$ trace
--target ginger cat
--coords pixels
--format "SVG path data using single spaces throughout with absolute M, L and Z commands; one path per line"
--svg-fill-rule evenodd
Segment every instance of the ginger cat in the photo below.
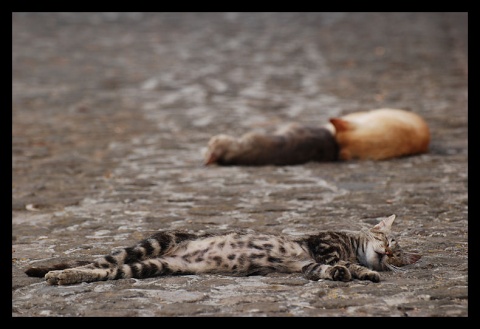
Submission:
M 382 160 L 415 154 L 426 153 L 428 150 L 430 139 L 430 134 L 428 126 L 424 120 L 417 114 L 405 110 L 393 109 L 378 109 L 376 110 L 364 111 L 351 113 L 338 118 L 331 118 L 330 121 L 335 129 L 335 138 L 340 148 L 339 156 L 340 160 L 350 160 L 354 159 L 365 160 Z

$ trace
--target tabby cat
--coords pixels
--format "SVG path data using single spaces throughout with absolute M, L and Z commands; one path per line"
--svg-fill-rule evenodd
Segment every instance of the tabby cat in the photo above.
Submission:
M 361 160 L 382 160 L 404 156 L 424 153 L 428 151 L 430 139 L 429 127 L 422 117 L 412 112 L 398 109 L 378 109 L 376 110 L 364 111 L 351 113 L 338 118 L 331 118 L 330 121 L 335 128 L 335 138 L 339 146 L 340 150 L 339 159 L 344 160 L 358 159 Z
M 210 139 L 204 158 L 205 165 L 215 164 L 222 165 L 289 165 L 302 164 L 311 161 L 335 161 L 338 157 L 338 146 L 331 130 L 324 127 L 319 127 L 307 126 L 295 123 L 282 127 L 272 134 L 255 132 L 249 132 L 238 138 L 228 135 L 222 134 L 214 136 Z
M 340 281 L 361 280 L 380 281 L 379 271 L 391 270 L 396 271 L 402 266 L 414 263 L 420 259 L 421 255 L 404 252 L 390 233 L 395 214 L 384 219 L 370 229 L 355 231 L 326 231 L 300 238 L 258 233 L 234 232 L 215 235 L 197 235 L 178 231 L 157 233 L 133 246 L 115 251 L 92 262 L 69 262 L 48 267 L 32 267 L 25 271 L 28 276 L 44 277 L 49 285 L 65 285 L 77 283 L 128 278 L 145 278 L 166 275 L 213 273 L 236 276 L 263 275 L 273 272 L 288 273 L 303 273 L 304 277 L 310 280 L 328 279 Z

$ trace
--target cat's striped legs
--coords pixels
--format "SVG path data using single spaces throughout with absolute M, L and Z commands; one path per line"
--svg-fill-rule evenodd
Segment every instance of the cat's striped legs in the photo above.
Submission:
M 155 258 L 164 254 L 183 241 L 197 237 L 193 234 L 178 232 L 159 232 L 134 245 L 126 248 L 115 250 L 108 255 L 99 258 L 87 265 L 85 261 L 81 261 L 58 264 L 53 266 L 37 267 L 30 268 L 25 272 L 30 276 L 45 277 L 48 284 L 55 285 L 59 285 L 126 278 L 144 278 L 164 274 L 170 271 L 167 266 Z
M 380 282 L 380 276 L 378 272 L 369 269 L 363 266 L 353 263 L 344 261 L 340 261 L 333 265 L 329 265 L 317 263 L 310 263 L 302 268 L 302 272 L 307 279 L 315 281 L 322 279 L 327 279 L 337 281 L 350 281 L 354 278 L 361 280 L 368 280 L 374 282 Z
M 137 278 L 141 279 L 155 276 L 168 274 L 172 272 L 166 263 L 157 259 L 149 259 L 131 264 L 125 264 L 118 267 L 110 268 L 98 268 L 91 264 L 90 265 L 62 270 L 50 271 L 45 276 L 47 283 L 51 285 L 65 285 L 85 282 L 89 282 L 130 278 Z
M 340 263 L 344 263 L 344 264 L 349 270 L 352 275 L 353 278 L 356 278 L 360 280 L 368 280 L 374 282 L 380 282 L 380 276 L 378 272 L 371 270 L 366 267 L 362 266 L 358 264 L 347 262 L 338 262 Z
M 72 269 L 60 270 L 52 271 L 48 272 L 45 276 L 47 283 L 51 285 L 65 285 L 77 283 L 86 282 L 99 281 L 108 279 L 108 270 L 102 269 L 90 269 L 74 268 Z
M 302 272 L 307 279 L 315 281 L 322 279 L 327 279 L 337 281 L 351 281 L 352 277 L 349 270 L 345 266 L 341 265 L 329 265 L 317 263 L 310 263 L 302 268 Z
M 144 260 L 154 258 L 163 254 L 182 241 L 195 237 L 194 235 L 182 232 L 159 232 L 151 236 L 130 247 L 125 248 L 113 251 L 111 254 L 100 258 L 94 261 L 93 265 L 97 268 L 111 268 L 118 267 L 124 264 L 130 264 Z

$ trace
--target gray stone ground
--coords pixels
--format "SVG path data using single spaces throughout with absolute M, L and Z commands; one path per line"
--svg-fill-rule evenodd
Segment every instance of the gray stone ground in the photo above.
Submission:
M 271 316 L 468 317 L 468 221 L 467 78 L 468 72 L 467 13 L 32 13 L 12 14 L 12 103 L 12 317 L 101 316 Z M 91 258 L 108 253 L 114 247 L 127 246 L 159 229 L 180 229 L 212 231 L 239 228 L 297 235 L 324 229 L 359 229 L 393 213 L 397 214 L 396 227 L 404 245 L 425 255 L 404 274 L 382 273 L 382 283 L 307 281 L 299 275 L 276 275 L 242 278 L 213 275 L 194 275 L 137 280 L 132 279 L 67 286 L 47 286 L 43 279 L 27 277 L 23 272 L 28 265 L 54 262 L 58 258 Z M 220 133 L 239 135 L 249 130 L 268 128 L 290 122 L 324 124 L 330 117 L 354 111 L 384 107 L 408 108 L 424 116 L 433 132 L 429 154 L 380 162 L 309 163 L 304 165 L 279 167 L 202 167 L 201 151 L 211 136 Z

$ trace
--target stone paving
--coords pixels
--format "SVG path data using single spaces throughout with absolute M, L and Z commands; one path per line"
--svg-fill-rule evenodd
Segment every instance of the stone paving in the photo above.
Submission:
M 340 317 L 468 317 L 468 82 L 468 13 L 12 13 L 12 317 L 172 316 L 189 317 Z M 64 286 L 47 286 L 43 279 L 27 277 L 23 272 L 28 265 L 100 256 L 117 247 L 127 246 L 160 229 L 184 229 L 194 231 L 213 231 L 244 228 L 272 233 L 305 234 L 324 229 L 360 229 L 392 214 L 397 214 L 395 227 L 404 245 L 424 256 L 405 273 L 383 272 L 381 283 L 309 281 L 298 275 L 235 277 L 212 275 L 169 276 L 141 280 L 131 279 Z M 355 111 L 385 107 L 408 108 L 422 115 L 431 127 L 432 144 L 428 154 L 385 161 L 310 163 L 296 166 L 232 167 L 202 166 L 202 151 L 211 136 L 221 133 L 239 135 L 254 129 L 265 129 L 292 122 L 323 125 L 331 117 Z

